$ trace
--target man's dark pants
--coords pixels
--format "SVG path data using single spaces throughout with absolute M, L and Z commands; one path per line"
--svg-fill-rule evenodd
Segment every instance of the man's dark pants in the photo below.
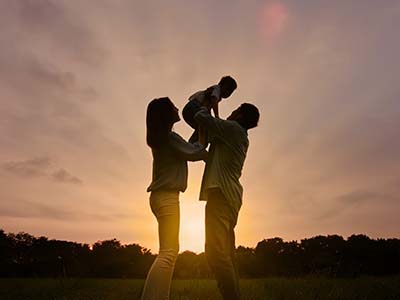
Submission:
M 205 215 L 206 235 L 205 253 L 208 263 L 216 278 L 219 288 L 224 300 L 235 300 L 240 299 L 239 279 L 235 256 L 235 235 L 234 230 L 237 220 L 237 215 L 227 201 L 219 188 L 214 189 L 209 189 L 208 192 Z

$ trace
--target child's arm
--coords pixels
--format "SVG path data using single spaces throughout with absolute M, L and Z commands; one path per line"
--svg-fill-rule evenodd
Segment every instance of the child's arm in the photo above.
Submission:
M 219 102 L 217 98 L 216 97 L 212 97 L 212 100 L 211 107 L 214 113 L 214 116 L 217 118 L 219 118 Z

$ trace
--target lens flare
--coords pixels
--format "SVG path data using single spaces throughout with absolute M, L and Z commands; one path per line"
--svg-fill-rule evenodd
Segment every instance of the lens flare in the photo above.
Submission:
M 287 23 L 288 15 L 288 11 L 287 7 L 283 4 L 279 2 L 275 2 L 271 3 L 266 3 L 261 11 L 260 22 L 260 30 L 264 37 L 268 39 L 272 39 L 278 37 L 284 30 Z

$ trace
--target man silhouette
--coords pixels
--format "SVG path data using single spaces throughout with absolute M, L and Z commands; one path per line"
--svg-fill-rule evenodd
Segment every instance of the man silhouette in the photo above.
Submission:
M 206 237 L 205 246 L 205 253 L 208 263 L 216 278 L 219 288 L 224 300 L 235 300 L 240 299 L 239 280 L 235 257 L 235 234 L 234 230 L 242 202 L 243 189 L 239 181 L 249 144 L 247 130 L 257 126 L 259 118 L 259 112 L 256 106 L 244 102 L 240 107 L 233 111 L 229 117 L 225 120 L 212 117 L 206 109 L 202 109 L 194 115 L 195 120 L 207 130 L 210 143 L 210 149 L 203 176 L 200 195 L 200 200 L 207 201 L 205 212 Z

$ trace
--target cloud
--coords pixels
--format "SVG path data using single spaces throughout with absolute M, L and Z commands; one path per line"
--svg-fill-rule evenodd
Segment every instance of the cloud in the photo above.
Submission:
M 4 217 L 21 218 L 46 218 L 55 219 L 66 220 L 77 219 L 77 214 L 67 210 L 56 206 L 30 201 L 19 199 L 8 200 L 7 205 L 3 204 L 0 208 L 0 216 Z
M 43 83 L 51 87 L 53 86 L 60 89 L 68 91 L 72 90 L 75 86 L 76 82 L 76 77 L 72 72 L 60 71 L 55 68 L 55 66 L 47 65 L 38 61 L 32 60 L 28 66 L 31 78 L 36 80 L 41 83 Z
M 373 208 L 379 208 L 383 202 L 385 206 L 397 205 L 399 198 L 400 200 L 398 186 L 391 183 L 385 186 L 380 186 L 373 189 L 357 189 L 334 197 L 326 201 L 325 207 L 319 207 L 317 211 L 312 212 L 317 215 L 316 219 L 325 221 L 334 218 L 338 218 L 342 214 L 346 212 L 351 212 L 355 210 L 359 210 Z
M 104 222 L 130 219 L 136 216 L 132 211 L 132 214 L 116 212 L 102 213 L 93 213 L 83 212 L 80 208 L 72 209 L 51 204 L 41 202 L 26 200 L 18 198 L 13 199 L 9 199 L 6 203 L 0 203 L 0 217 L 21 218 L 30 218 L 51 219 L 67 221 L 76 220 L 74 221 L 83 220 L 100 221 Z
M 23 178 L 48 177 L 53 179 L 54 181 L 62 183 L 74 184 L 78 185 L 83 184 L 81 179 L 62 168 L 52 172 L 48 169 L 54 164 L 49 157 L 45 156 L 22 161 L 14 161 L 6 162 L 1 165 L 3 170 Z
M 8 42 L 9 49 L 21 50 L 18 44 L 33 45 L 35 47 L 29 47 L 25 53 L 32 53 L 39 52 L 49 53 L 53 49 L 54 45 L 58 46 L 55 54 L 92 66 L 100 63 L 104 55 L 104 50 L 98 46 L 94 36 L 85 24 L 85 19 L 75 17 L 70 7 L 61 1 L 29 0 L 17 0 L 10 2 L 0 2 L 0 25 L 6 26 L 7 30 L 5 30 L 0 38 Z
M 78 185 L 83 183 L 82 180 L 75 176 L 71 174 L 67 171 L 64 169 L 59 169 L 58 171 L 54 172 L 51 176 L 54 180 L 58 182 L 65 183 L 78 184 Z
M 51 163 L 49 157 L 39 157 L 28 160 L 22 161 L 13 161 L 7 162 L 2 164 L 2 169 L 6 171 L 22 177 L 29 177 L 27 178 L 46 176 L 46 171 Z
M 336 203 L 340 203 L 345 205 L 350 204 L 357 204 L 376 199 L 380 199 L 378 198 L 384 195 L 381 193 L 377 193 L 376 191 L 360 190 L 356 190 L 339 196 L 335 198 L 336 202 Z

